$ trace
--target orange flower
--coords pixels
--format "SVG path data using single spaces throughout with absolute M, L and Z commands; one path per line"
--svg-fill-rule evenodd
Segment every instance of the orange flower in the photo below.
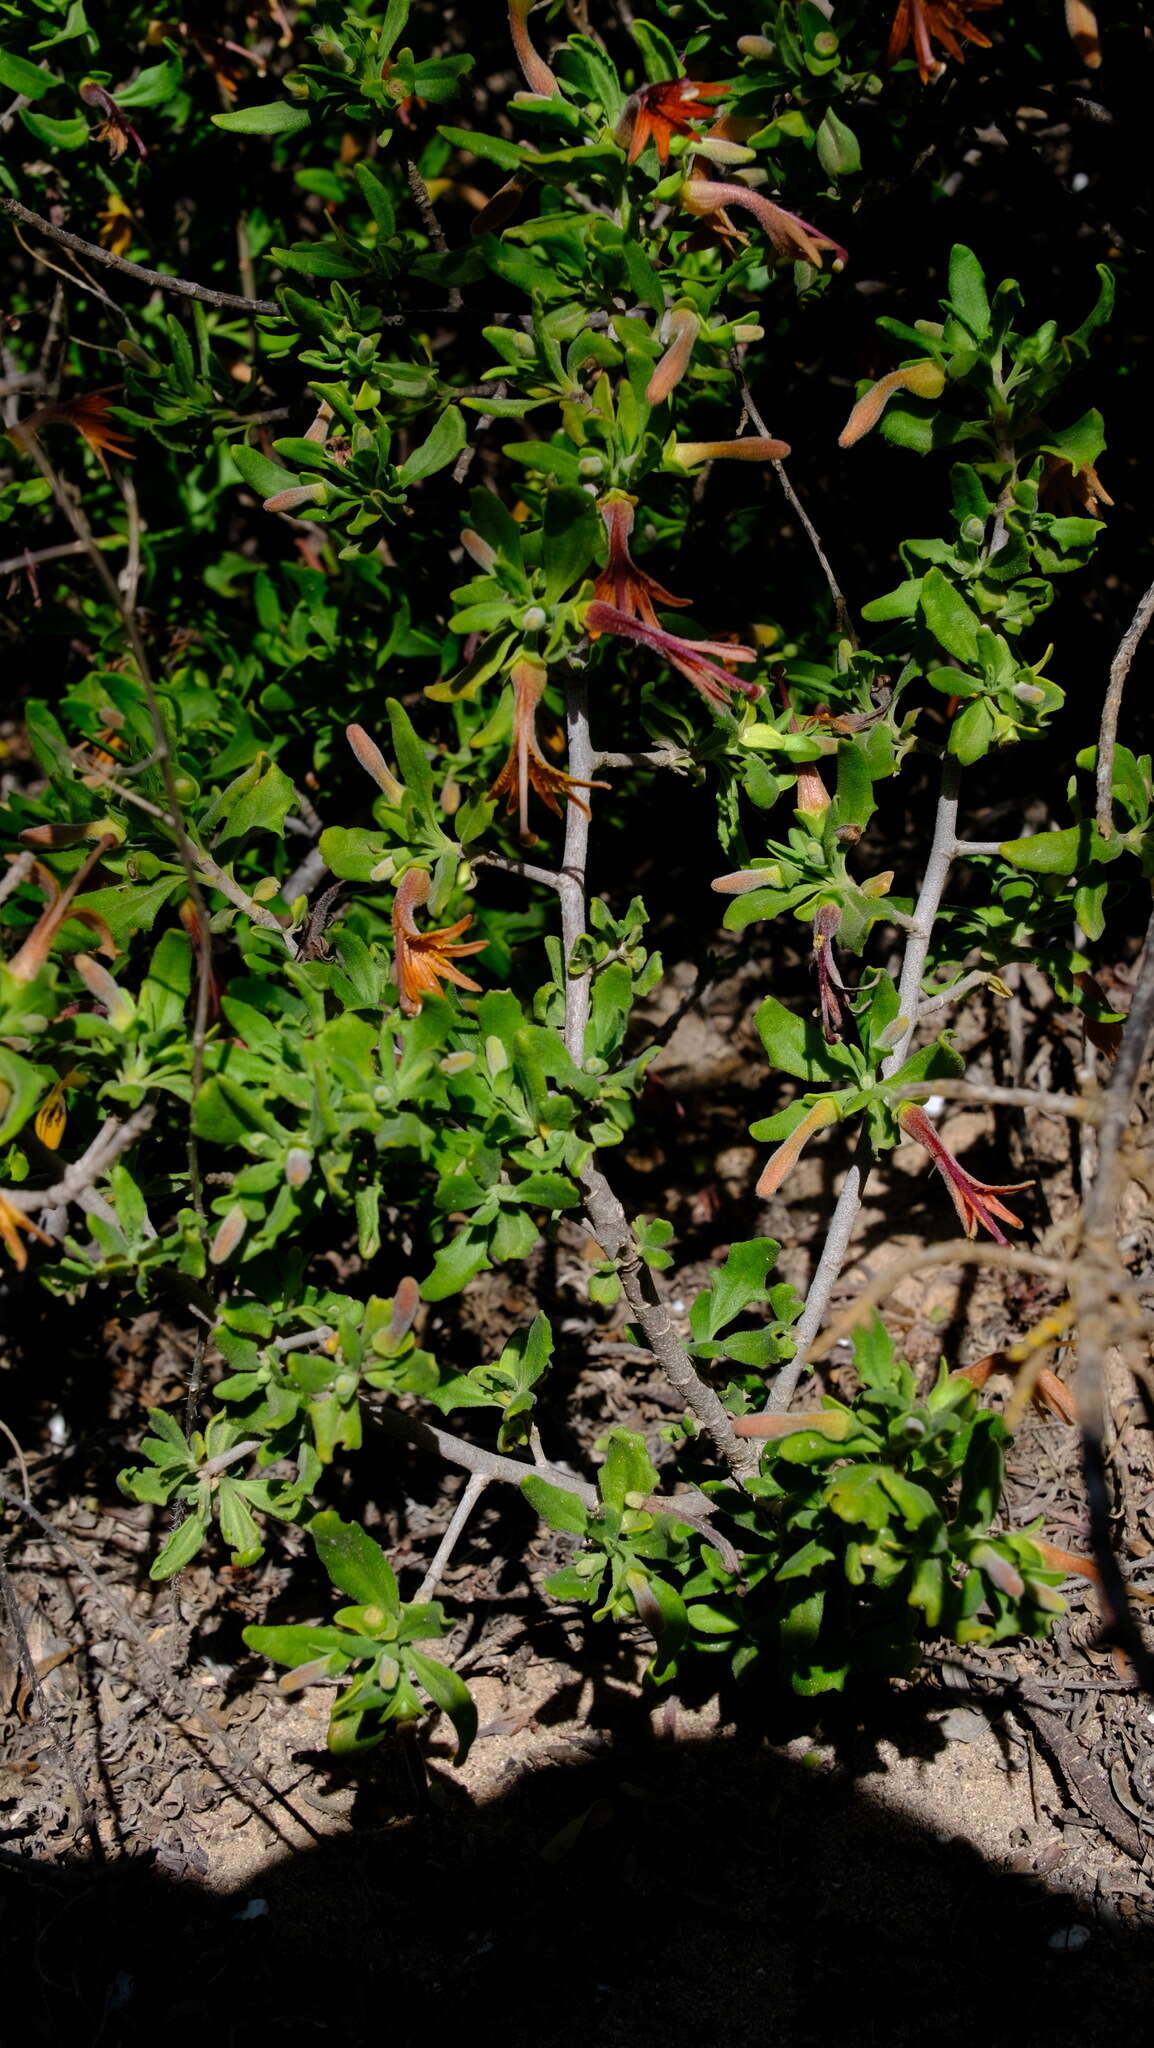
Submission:
M 27 1251 L 18 1233 L 22 1231 L 49 1246 L 54 1241 L 20 1209 L 0 1195 L 0 1237 L 18 1269 L 22 1271 L 28 1266 Z
M 442 980 L 468 991 L 479 992 L 479 986 L 452 964 L 454 959 L 479 952 L 487 946 L 488 940 L 454 943 L 473 921 L 468 915 L 446 928 L 422 933 L 416 926 L 413 912 L 428 901 L 430 881 L 427 871 L 415 867 L 408 870 L 397 889 L 393 912 L 393 927 L 395 946 L 395 971 L 401 1009 L 406 1016 L 418 1015 L 426 995 L 439 995 Z
M 514 691 L 513 741 L 508 758 L 490 792 L 492 797 L 507 797 L 506 813 L 519 812 L 519 837 L 524 844 L 536 843 L 528 825 L 528 796 L 531 788 L 554 814 L 561 815 L 561 797 L 589 816 L 589 808 L 575 792 L 579 789 L 611 787 L 608 783 L 577 781 L 547 761 L 541 753 L 536 736 L 536 709 L 546 687 L 547 671 L 543 664 L 527 658 L 514 664 L 510 673 Z
M 1042 508 L 1061 516 L 1078 516 L 1099 517 L 1099 504 L 1113 506 L 1114 502 L 1106 490 L 1093 465 L 1087 463 L 1078 468 L 1065 458 L 1048 453 L 1044 456 L 1039 488 L 1039 498 Z
M 959 37 L 982 49 L 991 47 L 990 39 L 967 19 L 967 12 L 988 10 L 1001 5 L 1001 0 L 900 0 L 886 53 L 886 62 L 892 64 L 902 55 L 912 38 L 920 78 L 924 83 L 940 75 L 945 67 L 943 61 L 935 57 L 930 43 L 935 39 L 957 62 L 964 62 L 964 52 Z
M 113 255 L 124 256 L 131 245 L 133 233 L 133 216 L 130 209 L 117 194 L 112 194 L 106 207 L 98 212 L 99 230 L 99 239 L 102 246 L 110 250 Z
M 16 953 L 7 964 L 7 972 L 19 983 L 30 983 L 46 964 L 53 944 L 64 924 L 70 921 L 84 924 L 97 933 L 98 949 L 113 959 L 119 952 L 104 918 L 92 910 L 74 907 L 74 901 L 94 867 L 119 842 L 113 833 L 102 836 L 63 891 L 50 871 L 37 862 L 36 879 L 49 898 L 48 904 Z
M 19 422 L 12 432 L 17 439 L 24 434 L 37 431 L 44 425 L 59 422 L 74 426 L 83 436 L 98 458 L 107 475 L 108 471 L 105 450 L 122 459 L 134 459 L 134 453 L 124 429 L 111 419 L 108 398 L 121 387 L 113 386 L 52 403 L 38 409 Z
M 531 92 L 542 97 L 555 96 L 559 89 L 558 81 L 548 65 L 535 49 L 529 37 L 527 22 L 534 0 L 509 0 L 510 31 L 518 62 Z
M 675 80 L 658 81 L 643 88 L 627 102 L 617 134 L 618 142 L 629 136 L 628 162 L 634 164 L 652 139 L 662 166 L 668 161 L 671 140 L 674 135 L 691 136 L 695 134 L 694 122 L 713 117 L 713 109 L 703 102 L 728 98 L 730 89 L 727 85 L 713 85 L 685 77 Z
M 609 542 L 607 564 L 595 580 L 595 598 L 632 617 L 636 617 L 656 628 L 659 624 L 654 606 L 658 604 L 665 608 L 685 608 L 691 601 L 674 595 L 636 566 L 631 557 L 629 542 L 634 523 L 634 502 L 626 497 L 610 496 L 601 502 L 599 508 Z
M 999 1185 L 982 1183 L 966 1171 L 945 1145 L 922 1107 L 912 1102 L 904 1102 L 898 1110 L 898 1120 L 903 1129 L 929 1151 L 935 1166 L 945 1181 L 967 1237 L 973 1239 L 980 1224 L 1001 1245 L 1009 1243 L 996 1218 L 1015 1228 L 1023 1228 L 1021 1221 L 997 1197 L 1023 1190 L 1033 1183 Z

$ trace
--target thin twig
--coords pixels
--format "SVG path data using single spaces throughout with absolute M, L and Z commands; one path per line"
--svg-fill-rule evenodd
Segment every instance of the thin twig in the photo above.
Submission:
M 583 1068 L 591 989 L 590 972 L 573 973 L 572 953 L 585 932 L 587 856 L 591 817 L 583 804 L 567 804 L 566 826 L 561 873 L 556 884 L 560 902 L 565 983 L 565 1043 L 576 1066 Z M 592 780 L 592 748 L 589 728 L 587 687 L 583 674 L 571 667 L 566 675 L 566 716 L 568 747 L 568 775 L 581 784 Z
M 1101 1103 L 1085 1097 L 1047 1091 L 1007 1087 L 966 1080 L 934 1080 L 904 1084 L 892 1091 L 892 1098 L 900 1100 L 923 1099 L 928 1095 L 946 1100 L 955 1100 L 992 1106 L 1031 1109 L 1041 1113 L 1096 1124 L 1101 1116 Z
M 7 1205 L 27 1215 L 77 1202 L 150 1127 L 156 1116 L 155 1105 L 143 1105 L 122 1123 L 116 1119 L 106 1121 L 81 1158 L 67 1168 L 61 1179 L 48 1188 L 37 1190 L 15 1187 L 2 1190 L 2 1198 Z
M 839 631 L 855 650 L 860 644 L 853 625 L 848 605 L 818 533 L 795 489 L 781 460 L 775 460 L 772 464 L 785 497 L 801 523 L 818 560 L 834 603 Z M 740 382 L 744 418 L 748 418 L 760 436 L 770 438 L 769 430 L 753 401 L 736 349 L 730 356 Z
M 35 865 L 35 855 L 28 849 L 15 856 L 5 873 L 0 878 L 0 903 L 4 902 L 30 875 Z
M 1096 823 L 1102 838 L 1111 839 L 1115 830 L 1113 816 L 1113 771 L 1118 725 L 1123 692 L 1137 649 L 1154 616 L 1154 582 L 1143 596 L 1114 656 L 1100 724 L 1096 776 Z
M 594 1485 L 563 1468 L 546 1463 L 526 1463 L 476 1445 L 432 1423 L 388 1406 L 370 1410 L 378 1424 L 392 1435 L 437 1454 L 450 1463 L 487 1479 L 520 1486 L 527 1477 L 539 1478 L 581 1500 L 592 1513 L 602 1505 Z M 731 1572 L 740 1573 L 740 1559 L 732 1544 L 719 1532 L 712 1521 L 713 1503 L 695 1487 L 669 1495 L 648 1495 L 642 1505 L 647 1512 L 666 1514 L 694 1529 L 719 1552 Z
M 1070 1273 L 1070 1261 L 1045 1256 L 1022 1249 L 963 1239 L 920 1248 L 894 1261 L 872 1280 L 814 1342 L 802 1357 L 802 1365 L 815 1365 L 865 1321 L 871 1312 L 907 1276 L 945 1265 L 984 1265 L 1013 1272 L 1023 1272 L 1065 1283 Z
M 191 281 L 147 268 L 98 245 L 92 244 L 36 214 L 15 200 L 0 194 L 0 210 L 91 262 L 113 269 L 151 287 L 222 309 L 229 309 L 256 315 L 280 315 L 281 309 L 275 301 L 243 297 L 213 289 Z
M 490 1482 L 488 1476 L 474 1471 L 469 1477 L 446 1530 L 414 1597 L 415 1603 L 419 1605 L 431 1600 L 476 1505 Z
M 12 557 L 0 562 L 0 576 L 19 573 L 53 560 L 88 553 L 86 544 L 78 539 L 37 550 L 27 550 L 21 555 Z
M 563 886 L 563 876 L 556 871 L 491 853 L 483 853 L 471 856 L 471 864 L 474 868 L 487 867 L 516 875 L 521 878 L 550 888 L 560 893 Z M 570 806 L 570 813 L 576 807 Z

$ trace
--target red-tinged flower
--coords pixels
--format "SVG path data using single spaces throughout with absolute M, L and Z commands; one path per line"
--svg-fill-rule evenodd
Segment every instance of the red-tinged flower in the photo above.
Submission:
M 414 867 L 408 870 L 397 889 L 393 912 L 393 929 L 395 945 L 395 972 L 401 1009 L 406 1016 L 417 1016 L 426 996 L 442 994 L 440 983 L 444 980 L 468 992 L 479 992 L 480 985 L 463 974 L 452 962 L 458 958 L 474 954 L 487 947 L 488 940 L 455 943 L 473 921 L 469 915 L 440 930 L 421 932 L 415 923 L 414 912 L 428 901 L 431 880 L 426 870 Z
M 118 951 L 106 921 L 97 913 L 86 908 L 75 908 L 75 901 L 89 875 L 105 854 L 118 844 L 118 836 L 111 833 L 102 836 L 63 891 L 49 870 L 37 864 L 36 879 L 49 898 L 46 907 L 16 953 L 7 964 L 7 973 L 21 984 L 31 982 L 46 964 L 53 944 L 64 924 L 70 921 L 82 923 L 97 934 L 98 949 L 111 959 L 117 957 Z
M 42 426 L 59 422 L 70 425 L 80 432 L 97 457 L 107 475 L 106 451 L 120 459 L 134 459 L 134 453 L 125 430 L 110 417 L 109 398 L 121 388 L 114 385 L 43 406 L 17 423 L 12 432 L 15 437 L 39 430 Z
M 617 133 L 617 140 L 622 143 L 629 137 L 628 162 L 634 164 L 652 139 L 662 166 L 667 163 L 672 139 L 675 135 L 691 137 L 696 134 L 694 122 L 713 118 L 713 110 L 707 103 L 728 98 L 731 87 L 685 78 L 659 81 L 643 88 L 627 101 Z
M 528 824 L 528 801 L 530 789 L 557 815 L 561 815 L 561 799 L 573 804 L 588 817 L 590 808 L 576 793 L 578 789 L 609 788 L 609 783 L 578 781 L 547 761 L 540 751 L 536 734 L 536 710 L 546 687 L 547 671 L 544 665 L 528 658 L 514 663 L 511 672 L 514 695 L 513 740 L 510 753 L 489 794 L 494 798 L 505 796 L 507 813 L 519 813 L 519 837 L 524 844 L 536 843 Z
M 142 161 L 148 153 L 144 142 L 123 111 L 106 89 L 93 79 L 86 79 L 79 85 L 79 95 L 84 103 L 99 110 L 105 118 L 92 130 L 92 140 L 107 142 L 112 161 L 116 162 L 123 156 L 131 141 Z
M 886 63 L 894 64 L 912 40 L 920 78 L 925 83 L 941 74 L 945 67 L 944 62 L 933 54 L 932 43 L 936 40 L 957 62 L 965 62 L 961 39 L 981 48 L 991 48 L 990 38 L 966 18 L 970 12 L 985 11 L 1001 5 L 1003 0 L 900 0 L 886 53 Z
M 597 576 L 594 587 L 596 600 L 659 629 L 655 605 L 665 608 L 684 608 L 691 600 L 674 595 L 634 564 L 629 547 L 634 521 L 634 503 L 629 498 L 612 496 L 601 502 L 599 509 L 608 536 L 608 558 L 606 566 Z
M 964 1169 L 945 1145 L 922 1106 L 906 1101 L 898 1109 L 898 1120 L 904 1131 L 929 1151 L 935 1166 L 945 1180 L 966 1236 L 973 1239 L 979 1226 L 988 1231 L 997 1243 L 1006 1245 L 1008 1241 L 997 1219 L 1017 1229 L 1023 1228 L 1022 1222 L 997 1198 L 1027 1189 L 1032 1182 L 1000 1185 L 982 1183 Z
M 832 251 L 836 265 L 848 262 L 847 250 L 820 231 L 743 184 L 693 177 L 687 179 L 682 189 L 682 203 L 692 214 L 713 218 L 730 234 L 737 232 L 725 209 L 734 206 L 747 209 L 754 214 L 778 254 L 784 258 L 805 260 L 816 268 L 822 268 L 822 250 Z
M 857 402 L 839 438 L 839 447 L 848 448 L 865 436 L 879 421 L 890 398 L 899 390 L 905 389 L 922 398 L 933 399 L 940 397 L 946 382 L 945 373 L 939 364 L 930 357 L 922 361 L 899 368 L 874 383 Z
M 660 655 L 683 675 L 712 703 L 725 707 L 734 689 L 753 699 L 763 694 L 761 686 L 729 672 L 719 663 L 757 660 L 755 651 L 736 644 L 707 641 L 689 641 L 627 614 L 606 603 L 594 602 L 585 610 L 585 628 L 591 639 L 607 632 L 641 643 Z

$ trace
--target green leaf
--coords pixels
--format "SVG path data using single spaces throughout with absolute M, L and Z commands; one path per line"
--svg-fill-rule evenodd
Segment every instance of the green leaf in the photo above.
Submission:
M 691 1308 L 690 1321 L 694 1336 L 703 1339 L 714 1337 L 753 1303 L 764 1299 L 768 1274 L 774 1266 L 781 1247 L 771 1238 L 759 1238 L 733 1244 L 724 1263 L 709 1288 L 698 1295 Z
M 31 1062 L 0 1044 L 0 1143 L 5 1142 L 17 1133 L 32 1114 L 42 1093 L 57 1077 L 51 1068 Z
M 1004 842 L 999 847 L 1000 856 L 1016 867 L 1030 873 L 1072 875 L 1088 854 L 1088 829 L 1083 826 L 1073 826 L 1060 830 L 1044 832 L 1021 839 Z
M 271 1661 L 291 1668 L 327 1655 L 340 1660 L 344 1667 L 357 1655 L 358 1645 L 349 1631 L 337 1627 L 293 1624 L 278 1626 L 249 1626 L 242 1631 L 243 1640 L 250 1649 Z
M 990 306 L 982 267 L 974 253 L 959 243 L 952 248 L 949 268 L 948 295 L 952 308 L 969 329 L 975 341 L 982 342 L 990 332 Z
M 314 1516 L 308 1526 L 321 1560 L 334 1584 L 358 1604 L 378 1606 L 393 1618 L 400 1614 L 400 1603 L 395 1575 L 383 1550 L 358 1523 L 344 1523 L 336 1512 L 327 1510 Z
M 562 487 L 552 488 L 545 497 L 543 556 L 545 575 L 545 603 L 552 606 L 580 579 L 591 561 L 599 528 L 599 522 L 594 500 L 584 490 Z
M 435 1704 L 449 1717 L 457 1734 L 458 1746 L 454 1761 L 458 1766 L 464 1763 L 477 1732 L 477 1712 L 471 1696 L 463 1680 L 449 1668 L 412 1648 L 406 1652 L 406 1661 L 412 1673 Z
M 386 241 L 395 234 L 395 212 L 390 195 L 383 181 L 372 165 L 361 161 L 354 166 L 354 176 L 378 229 L 380 240 Z
M 589 1511 L 577 1495 L 550 1483 L 535 1475 L 530 1475 L 520 1482 L 520 1489 L 530 1505 L 546 1525 L 554 1530 L 583 1537 L 588 1529 Z
M 256 831 L 268 831 L 283 837 L 285 819 L 296 805 L 296 793 L 291 780 L 275 763 L 271 763 L 252 780 L 250 769 L 224 792 L 220 800 L 224 821 L 218 835 L 221 841 Z
M 467 438 L 464 419 L 458 407 L 449 404 L 426 439 L 397 470 L 398 477 L 405 484 L 416 482 L 443 469 L 459 455 L 465 447 Z
M 207 1536 L 206 1526 L 199 1516 L 190 1514 L 170 1535 L 152 1564 L 149 1574 L 150 1580 L 159 1581 L 169 1578 L 189 1564 L 202 1548 Z
M 0 50 L 0 83 L 12 91 L 32 100 L 38 99 L 61 84 L 60 80 L 47 71 L 8 51 Z
M 252 134 L 288 134 L 297 132 L 310 125 L 310 115 L 304 107 L 285 101 L 279 101 L 257 106 L 211 115 L 212 124 L 229 133 Z
M 191 990 L 192 955 L 190 940 L 182 929 L 165 932 L 154 951 L 147 974 L 142 986 L 138 1006 L 138 1014 L 145 1029 L 158 1035 L 176 1029 L 182 1024 Z
M 852 1058 L 842 1045 L 828 1045 L 818 1025 L 789 1011 L 776 998 L 767 997 L 758 1011 L 757 1027 L 770 1062 L 783 1071 L 808 1082 L 830 1081 L 855 1070 Z
M 603 1501 L 619 1510 L 625 1507 L 628 1494 L 647 1496 L 653 1493 L 658 1481 L 658 1476 L 639 1435 L 626 1429 L 615 1428 L 610 1433 L 607 1455 L 598 1478 L 599 1489 Z
M 921 607 L 924 620 L 930 631 L 947 652 L 963 663 L 972 664 L 977 660 L 977 636 L 979 620 L 957 588 L 935 565 L 927 573 L 922 582 Z
M 954 721 L 950 729 L 949 752 L 954 755 L 965 765 L 971 765 L 985 755 L 995 738 L 996 722 L 994 709 L 985 697 L 972 701 Z
M 295 473 L 274 462 L 257 449 L 245 444 L 234 444 L 228 449 L 233 462 L 243 480 L 263 499 L 274 496 L 296 481 Z

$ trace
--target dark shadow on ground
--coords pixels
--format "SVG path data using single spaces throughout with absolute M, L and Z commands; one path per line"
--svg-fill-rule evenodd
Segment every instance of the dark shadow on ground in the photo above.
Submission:
M 990 1869 L 967 1843 L 930 1834 L 884 1809 L 847 1774 L 816 1772 L 746 1739 L 697 1744 L 652 1741 L 571 1765 L 548 1760 L 520 1775 L 506 1796 L 476 1808 L 439 1764 L 423 1801 L 407 1793 L 386 1760 L 364 1784 L 352 1833 L 273 1865 L 247 1890 L 226 1898 L 167 1880 L 131 1856 L 105 1868 L 0 1861 L 0 1925 L 10 2037 L 37 2048 L 169 2048 L 191 2041 L 213 2048 L 260 2042 L 500 2042 L 504 2048 L 677 2048 L 905 2044 L 1086 2044 L 1149 2037 L 1154 1933 L 1091 1923 L 1051 1884 Z M 1074 1952 L 1050 1944 L 1081 1921 L 1091 1938 Z

